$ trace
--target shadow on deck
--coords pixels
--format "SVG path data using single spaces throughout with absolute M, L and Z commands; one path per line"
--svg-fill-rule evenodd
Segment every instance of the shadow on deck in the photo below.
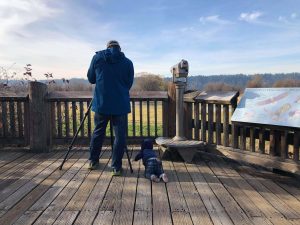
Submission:
M 144 168 L 141 162 L 133 162 L 134 174 L 125 169 L 123 177 L 111 177 L 109 164 L 111 153 L 108 149 L 102 152 L 100 163 L 100 169 L 90 172 L 87 168 L 88 151 L 73 151 L 62 171 L 57 169 L 65 152 L 54 152 L 46 154 L 36 154 L 16 152 L 0 152 L 0 224 L 104 224 L 155 224 L 160 225 L 177 224 L 181 225 L 192 224 L 300 224 L 300 183 L 294 178 L 271 173 L 260 169 L 231 162 L 215 157 L 207 155 L 197 157 L 194 165 L 181 162 L 162 161 L 164 168 L 169 177 L 169 183 L 152 183 L 143 176 Z M 127 161 L 125 157 L 122 165 L 127 168 Z M 132 158 L 136 154 L 136 150 L 131 150 Z

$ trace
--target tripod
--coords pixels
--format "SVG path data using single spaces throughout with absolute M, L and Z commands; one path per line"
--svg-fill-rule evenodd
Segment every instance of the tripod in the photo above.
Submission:
M 73 137 L 73 138 L 66 154 L 60 166 L 59 165 L 59 170 L 62 170 L 63 166 L 66 161 L 69 154 L 73 146 L 74 142 L 75 142 L 82 127 L 86 118 L 88 115 L 92 105 L 93 99 L 92 99 L 84 116 L 84 117 L 80 123 L 80 125 L 75 134 Z M 114 143 L 113 136 L 112 118 L 112 115 L 110 118 L 110 132 L 111 146 L 113 152 L 113 141 Z M 127 156 L 130 169 L 131 173 L 133 173 L 133 171 L 129 155 L 128 150 L 126 145 L 125 147 L 125 151 Z

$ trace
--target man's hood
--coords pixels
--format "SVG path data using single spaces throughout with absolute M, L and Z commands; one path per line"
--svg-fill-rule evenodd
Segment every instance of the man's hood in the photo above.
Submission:
M 117 48 L 108 48 L 108 49 L 97 52 L 95 53 L 100 54 L 101 54 L 102 58 L 108 63 L 112 64 L 117 63 L 125 58 L 125 56 L 123 52 L 122 52 Z

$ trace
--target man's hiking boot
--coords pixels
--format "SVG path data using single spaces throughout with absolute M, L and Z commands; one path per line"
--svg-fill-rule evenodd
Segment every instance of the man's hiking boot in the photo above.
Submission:
M 90 161 L 88 168 L 90 170 L 94 170 L 98 169 L 100 165 L 99 162 L 94 162 Z
M 112 171 L 112 176 L 122 176 L 122 167 L 120 170 L 116 170 L 114 167 Z

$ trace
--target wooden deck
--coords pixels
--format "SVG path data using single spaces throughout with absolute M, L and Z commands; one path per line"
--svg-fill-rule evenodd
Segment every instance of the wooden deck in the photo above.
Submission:
M 101 165 L 100 169 L 90 172 L 87 168 L 87 151 L 73 151 L 71 157 L 66 163 L 62 171 L 57 170 L 64 152 L 55 152 L 47 154 L 36 154 L 16 152 L 0 152 L 0 224 L 18 224 L 22 225 L 31 224 L 104 224 L 153 224 L 162 225 L 177 224 L 181 225 L 212 224 L 300 224 L 300 183 L 294 178 L 277 175 L 252 167 L 241 165 L 211 156 L 199 157 L 196 164 L 187 164 L 180 162 L 163 161 L 164 168 L 170 179 L 169 184 L 159 183 L 152 183 L 143 177 L 144 168 L 141 162 L 133 162 L 134 173 L 132 174 L 126 169 L 122 177 L 111 177 L 109 165 L 111 152 L 107 150 L 102 153 L 100 161 Z M 124 157 L 123 166 L 127 168 L 127 161 Z M 134 156 L 136 151 L 129 151 Z

